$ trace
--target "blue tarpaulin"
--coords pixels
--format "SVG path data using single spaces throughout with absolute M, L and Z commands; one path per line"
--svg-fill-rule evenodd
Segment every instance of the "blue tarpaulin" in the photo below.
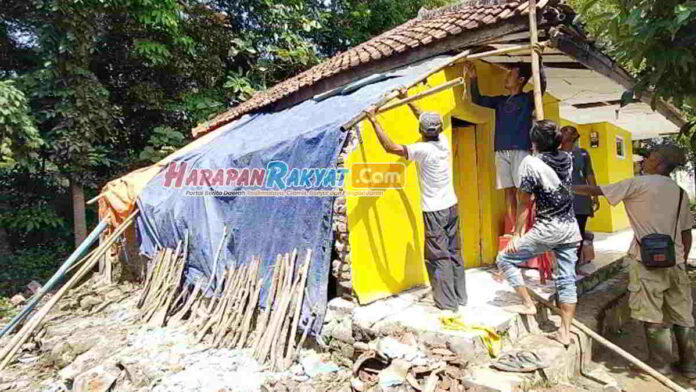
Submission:
M 260 296 L 263 305 L 277 255 L 299 250 L 298 261 L 302 261 L 307 248 L 313 250 L 307 285 L 308 297 L 303 306 L 303 324 L 313 310 L 319 312 L 312 332 L 318 332 L 325 312 L 333 235 L 331 225 L 333 197 L 188 196 L 188 187 L 165 187 L 167 168 L 149 182 L 138 198 L 139 217 L 136 225 L 142 253 L 151 258 L 154 254 L 156 245 L 174 248 L 188 231 L 190 244 L 186 272 L 187 282 L 191 283 L 202 277 L 208 279 L 213 275 L 215 256 L 226 226 L 229 233 L 215 274 L 223 273 L 221 267 L 248 263 L 253 255 L 263 259 L 261 271 L 266 282 Z M 435 67 L 447 61 L 450 57 L 438 57 L 389 74 L 383 79 L 345 95 L 335 95 L 320 101 L 309 100 L 279 112 L 246 116 L 224 127 L 210 142 L 175 159 L 176 164 L 186 163 L 188 170 L 196 169 L 265 168 L 272 161 L 283 161 L 291 168 L 334 168 L 346 135 L 340 127 L 395 88 L 409 85 Z

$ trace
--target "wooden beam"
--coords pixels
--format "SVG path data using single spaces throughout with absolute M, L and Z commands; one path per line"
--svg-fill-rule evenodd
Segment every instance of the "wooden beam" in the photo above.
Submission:
M 293 106 L 314 96 L 374 74 L 386 72 L 439 55 L 464 48 L 469 46 L 485 44 L 506 35 L 523 31 L 529 28 L 525 16 L 517 16 L 506 21 L 489 27 L 484 27 L 471 31 L 464 31 L 457 35 L 448 37 L 428 45 L 424 45 L 403 53 L 395 53 L 388 57 L 366 63 L 340 73 L 334 76 L 324 79 L 309 87 L 301 89 L 277 101 L 265 110 L 278 111 Z
M 552 32 L 551 39 L 553 45 L 557 48 L 588 68 L 603 75 L 629 90 L 634 88 L 636 83 L 635 79 L 617 63 L 605 55 L 596 50 L 587 43 L 583 42 L 578 42 L 568 35 L 557 30 Z M 674 106 L 662 100 L 656 101 L 656 111 L 662 115 L 667 119 L 679 127 L 682 127 L 686 122 L 681 112 Z M 650 92 L 643 92 L 639 99 L 650 106 L 653 94 Z
M 538 34 L 536 14 L 537 8 L 536 0 L 529 0 L 529 23 L 531 51 L 531 63 L 533 79 L 534 92 L 535 112 L 536 120 L 539 121 L 544 120 L 543 95 L 541 90 L 540 67 L 540 58 L 539 54 L 534 47 L 538 42 Z M 545 4 L 544 0 L 541 2 Z

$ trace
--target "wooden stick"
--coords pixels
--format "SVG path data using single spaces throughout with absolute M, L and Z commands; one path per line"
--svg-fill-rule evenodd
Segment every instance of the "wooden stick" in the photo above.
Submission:
M 269 315 L 264 332 L 254 350 L 254 356 L 257 360 L 261 361 L 260 357 L 267 340 L 269 340 L 270 331 L 273 319 L 274 319 L 276 310 L 280 307 L 280 302 L 278 299 L 269 310 Z M 280 266 L 278 270 L 277 283 L 274 298 L 279 299 L 282 286 L 284 282 L 284 278 L 286 267 L 285 258 L 281 255 L 277 255 L 276 261 Z
M 540 62 L 539 55 L 535 49 L 535 46 L 538 42 L 538 37 L 536 11 L 536 0 L 529 0 L 530 41 L 531 47 L 533 84 L 534 86 L 534 96 L 536 119 L 538 121 L 544 120 L 543 95 L 542 97 L 540 74 Z
M 279 260 L 279 254 L 273 269 L 273 274 L 271 277 L 271 283 L 267 293 L 266 306 L 262 314 L 257 321 L 257 325 L 254 334 L 254 339 L 251 345 L 252 348 L 256 348 L 267 327 L 267 324 L 275 296 L 275 291 L 278 279 L 279 271 L 281 264 Z
M 270 350 L 272 351 L 273 344 L 275 341 L 275 334 L 277 334 L 277 326 L 282 318 L 282 308 L 289 293 L 287 291 L 288 276 L 290 276 L 289 254 L 286 254 L 283 260 L 283 273 L 284 273 L 282 285 L 275 296 L 281 301 L 273 310 L 269 324 L 269 326 L 266 331 L 262 340 L 260 350 L 256 359 L 260 362 L 265 362 Z
M 84 204 L 89 205 L 90 205 L 96 202 L 101 198 L 105 196 L 104 194 L 100 194 L 95 197 L 89 200 Z
M 164 254 L 163 250 L 158 250 L 155 254 L 153 258 L 153 263 L 146 276 L 146 279 L 143 290 L 137 304 L 137 308 L 141 308 L 144 304 L 149 292 L 154 278 L 153 277 L 156 273 L 156 271 L 159 266 L 161 261 Z
M 296 304 L 292 328 L 290 334 L 290 340 L 285 358 L 284 365 L 285 370 L 291 366 L 293 358 L 295 346 L 295 340 L 303 303 L 305 287 L 309 268 L 311 261 L 312 250 L 310 247 L 307 251 L 302 272 L 302 280 L 299 289 L 299 298 Z
M 466 50 L 455 56 L 444 64 L 435 68 L 422 77 L 413 82 L 409 85 L 404 87 L 410 88 L 421 83 L 432 75 L 456 63 L 464 61 L 469 61 L 477 59 L 520 51 L 528 50 L 532 47 L 529 45 L 519 45 L 521 46 L 516 46 L 489 51 L 480 53 L 472 54 L 470 50 Z M 365 119 L 364 113 L 360 113 L 341 127 L 344 129 L 349 129 Z M 397 98 L 399 95 L 398 91 L 394 91 L 385 96 L 382 100 L 375 104 L 378 108 L 386 104 L 393 99 Z
M 218 347 L 232 325 L 236 316 L 234 311 L 242 295 L 242 290 L 247 278 L 248 270 L 245 266 L 241 266 L 235 270 L 235 269 L 230 268 L 230 278 L 232 276 L 230 293 L 228 294 L 228 298 L 223 311 L 222 320 L 213 331 L 214 335 L 213 341 L 213 345 Z
M 256 285 L 253 295 L 251 299 L 250 304 L 246 312 L 245 319 L 242 326 L 242 332 L 240 337 L 236 345 L 236 349 L 240 349 L 244 347 L 248 334 L 252 317 L 256 310 L 258 304 L 260 292 L 262 285 L 263 280 L 258 278 Z
M 573 318 L 571 324 L 593 339 L 617 354 L 647 373 L 661 383 L 676 392 L 686 392 L 686 390 L 632 355 L 616 345 L 612 343 L 582 323 Z M 560 315 L 561 311 L 551 303 L 537 294 L 532 290 L 528 290 L 531 296 L 537 301 L 555 313 Z
M 251 297 L 256 290 L 255 286 L 258 274 L 258 269 L 260 264 L 259 259 L 255 258 L 250 267 L 251 271 L 249 275 L 248 285 L 241 300 L 241 305 L 235 310 L 236 312 L 235 319 L 230 332 L 229 347 L 233 348 L 241 337 L 243 333 L 244 326 L 244 322 L 248 313 L 253 313 L 254 308 L 251 308 L 252 297 Z
M 172 323 L 177 323 L 181 321 L 185 316 L 191 308 L 193 304 L 197 298 L 201 290 L 202 286 L 202 280 L 199 280 L 195 285 L 193 291 L 188 299 L 182 308 L 177 313 L 173 315 L 170 321 Z
M 100 250 L 75 273 L 56 294 L 52 296 L 48 302 L 29 320 L 20 331 L 16 333 L 12 340 L 5 345 L 0 352 L 0 358 L 2 361 L 0 364 L 0 370 L 4 369 L 9 363 L 24 342 L 28 339 L 31 334 L 41 323 L 48 313 L 63 296 L 88 273 L 97 265 L 99 259 L 130 225 L 137 214 L 137 209 L 120 225 L 115 230 L 105 243 L 100 246 Z
M 437 93 L 441 91 L 461 85 L 465 82 L 463 77 L 460 77 L 453 80 L 439 85 L 435 87 L 422 92 L 404 99 L 388 104 L 378 108 L 377 112 L 382 113 L 395 108 Z
M 283 354 L 277 355 L 277 348 L 279 343 L 287 337 L 282 336 L 282 330 L 287 321 L 287 311 L 292 297 L 293 279 L 295 262 L 296 262 L 297 249 L 294 249 L 288 265 L 289 269 L 289 273 L 287 276 L 284 293 L 276 321 L 273 325 L 272 342 L 270 354 L 270 365 L 275 368 L 277 357 Z

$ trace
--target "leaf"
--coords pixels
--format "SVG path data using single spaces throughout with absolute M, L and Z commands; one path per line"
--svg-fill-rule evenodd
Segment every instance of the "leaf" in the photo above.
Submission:
M 696 120 L 691 120 L 693 121 L 688 122 L 681 127 L 677 138 L 681 138 L 691 133 L 692 128 L 696 127 Z
M 581 9 L 581 13 L 584 14 L 585 14 L 601 0 L 589 0 Z

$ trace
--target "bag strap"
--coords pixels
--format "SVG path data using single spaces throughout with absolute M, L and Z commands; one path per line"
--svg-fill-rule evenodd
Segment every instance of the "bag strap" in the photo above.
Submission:
M 681 210 L 684 193 L 684 192 L 683 188 L 679 187 L 680 191 L 680 195 L 678 204 L 677 217 L 676 219 L 674 232 L 673 239 L 676 243 L 676 238 L 678 227 Z M 636 234 L 634 237 L 639 246 L 642 246 Z
M 678 205 L 677 216 L 675 224 L 674 234 L 673 238 L 675 242 L 676 242 L 678 226 L 680 218 L 680 215 L 681 211 L 684 192 L 683 188 L 679 187 L 680 191 L 679 203 Z

